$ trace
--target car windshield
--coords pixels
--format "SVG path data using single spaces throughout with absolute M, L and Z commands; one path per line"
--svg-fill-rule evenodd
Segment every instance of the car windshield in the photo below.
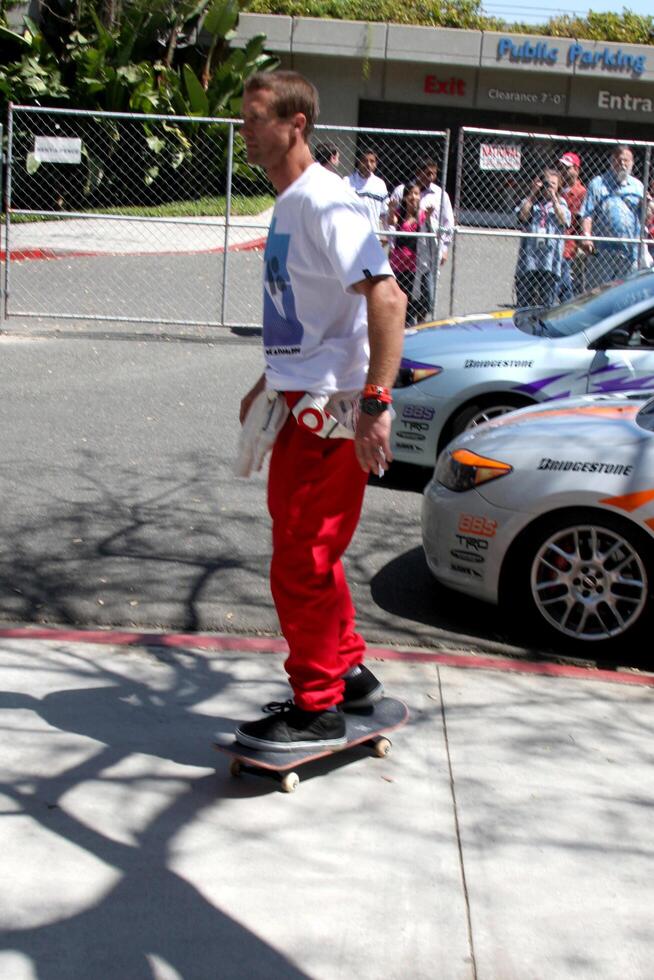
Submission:
M 630 306 L 648 299 L 654 300 L 654 272 L 644 270 L 629 277 L 624 281 L 604 285 L 551 309 L 523 310 L 516 313 L 514 322 L 518 328 L 526 332 L 551 337 L 570 336 L 593 327 L 603 320 L 629 308 Z

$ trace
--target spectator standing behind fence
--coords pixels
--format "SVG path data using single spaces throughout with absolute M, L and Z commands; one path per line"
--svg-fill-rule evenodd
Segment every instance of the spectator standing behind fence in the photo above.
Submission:
M 419 244 L 421 240 L 416 233 L 424 229 L 431 217 L 430 205 L 426 210 L 422 209 L 420 199 L 420 186 L 416 183 L 406 185 L 403 196 L 399 206 L 390 205 L 388 216 L 388 225 L 397 231 L 409 233 L 406 237 L 401 235 L 393 236 L 389 260 L 398 283 L 408 299 L 406 325 L 410 326 L 429 317 L 430 304 L 429 283 L 425 273 L 423 256 L 419 252 Z
M 438 174 L 438 167 L 436 161 L 431 158 L 424 158 L 419 164 L 415 178 L 411 183 L 419 185 L 421 208 L 425 210 L 429 208 L 433 217 L 434 231 L 440 231 L 438 264 L 443 265 L 447 258 L 454 227 L 454 218 L 451 202 L 448 194 L 436 182 Z M 403 198 L 405 191 L 405 184 L 400 184 L 392 192 L 389 202 L 389 216 L 391 208 L 398 208 Z
M 424 230 L 439 236 L 435 238 L 421 238 L 418 248 L 418 262 L 422 275 L 420 283 L 420 309 L 425 311 L 416 313 L 422 319 L 432 317 L 434 308 L 435 290 L 439 268 L 446 262 L 454 228 L 454 217 L 450 199 L 446 191 L 437 184 L 438 167 L 434 159 L 426 156 L 419 164 L 414 181 L 406 186 L 417 185 L 420 190 L 420 208 L 425 214 L 427 219 L 423 225 Z M 390 227 L 391 214 L 399 207 L 406 189 L 405 184 L 400 184 L 392 191 L 385 223 Z
M 371 226 L 375 232 L 381 228 L 381 216 L 386 210 L 388 199 L 388 190 L 385 181 L 376 174 L 378 159 L 376 154 L 371 148 L 364 148 L 357 154 L 355 171 L 344 178 L 345 183 L 354 191 L 368 211 Z
M 588 257 L 586 264 L 586 283 L 589 288 L 624 277 L 637 267 L 639 246 L 637 242 L 618 241 L 614 242 L 595 241 L 593 236 L 627 239 L 638 239 L 641 233 L 641 218 L 644 190 L 643 183 L 632 175 L 634 159 L 630 147 L 617 145 L 611 154 L 609 170 L 590 180 L 581 212 L 581 232 L 585 237 L 581 244 Z
M 335 143 L 329 141 L 320 143 L 316 146 L 314 156 L 315 161 L 323 166 L 330 171 L 336 173 L 340 162 L 340 153 L 338 148 Z
M 561 176 L 555 168 L 546 168 L 541 177 L 534 178 L 530 193 L 516 210 L 519 223 L 530 233 L 528 237 L 521 238 L 515 279 L 517 307 L 542 306 L 550 307 L 556 304 L 559 289 L 563 256 L 563 237 L 547 237 L 559 235 L 571 224 L 570 212 L 561 192 Z
M 568 207 L 571 217 L 571 224 L 566 230 L 566 234 L 576 236 L 580 235 L 579 224 L 579 216 L 586 192 L 586 188 L 579 178 L 581 163 L 579 155 L 573 152 L 566 152 L 558 159 L 558 169 L 562 180 L 561 193 Z M 563 303 L 584 290 L 575 271 L 575 260 L 578 250 L 578 240 L 566 239 L 564 246 L 558 300 Z
M 645 249 L 646 253 L 645 260 L 645 265 L 650 269 L 654 264 L 654 178 L 649 182 L 649 191 L 647 197 L 646 230 L 646 242 Z

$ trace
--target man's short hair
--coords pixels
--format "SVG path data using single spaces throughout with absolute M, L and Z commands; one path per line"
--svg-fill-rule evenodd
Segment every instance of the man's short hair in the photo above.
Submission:
M 368 146 L 363 146 L 361 149 L 357 150 L 356 157 L 356 162 L 363 160 L 364 157 L 371 155 L 378 161 L 378 156 L 376 151 L 372 147 Z
M 319 115 L 319 97 L 316 87 L 307 79 L 297 72 L 285 70 L 270 72 L 256 72 L 245 82 L 244 91 L 249 94 L 259 91 L 271 91 L 274 97 L 272 105 L 279 118 L 286 119 L 297 113 L 302 113 L 307 119 L 303 137 L 308 138 L 312 132 Z
M 314 156 L 315 161 L 323 166 L 329 163 L 334 156 L 339 152 L 336 144 L 330 141 L 318 143 L 315 149 Z
M 612 157 L 616 157 L 627 150 L 633 157 L 633 151 L 632 147 L 626 144 L 616 144 L 613 149 L 611 155 Z
M 423 171 L 426 169 L 434 167 L 434 168 L 438 169 L 438 163 L 434 158 L 430 157 L 425 157 L 420 160 L 418 166 L 418 171 Z

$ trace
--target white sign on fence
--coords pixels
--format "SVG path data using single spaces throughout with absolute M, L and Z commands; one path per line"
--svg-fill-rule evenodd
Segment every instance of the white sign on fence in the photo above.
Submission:
M 480 144 L 480 170 L 508 171 L 519 171 L 521 168 L 521 150 L 520 146 L 510 145 L 486 144 Z
M 40 163 L 50 163 L 81 164 L 82 139 L 78 138 L 35 136 L 34 141 L 34 159 Z

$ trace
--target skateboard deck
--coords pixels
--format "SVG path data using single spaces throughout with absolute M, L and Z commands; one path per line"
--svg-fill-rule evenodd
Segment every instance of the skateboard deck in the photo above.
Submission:
M 407 722 L 409 715 L 407 706 L 399 699 L 385 697 L 372 708 L 353 710 L 344 712 L 347 742 L 335 748 L 309 749 L 299 749 L 288 751 L 258 750 L 239 744 L 231 733 L 219 734 L 214 741 L 214 747 L 231 758 L 230 771 L 234 777 L 244 772 L 272 777 L 279 781 L 284 792 L 294 792 L 301 780 L 294 769 L 307 763 L 321 759 L 360 745 L 370 745 L 375 755 L 381 757 L 388 755 L 392 744 L 385 734 L 401 727 Z

